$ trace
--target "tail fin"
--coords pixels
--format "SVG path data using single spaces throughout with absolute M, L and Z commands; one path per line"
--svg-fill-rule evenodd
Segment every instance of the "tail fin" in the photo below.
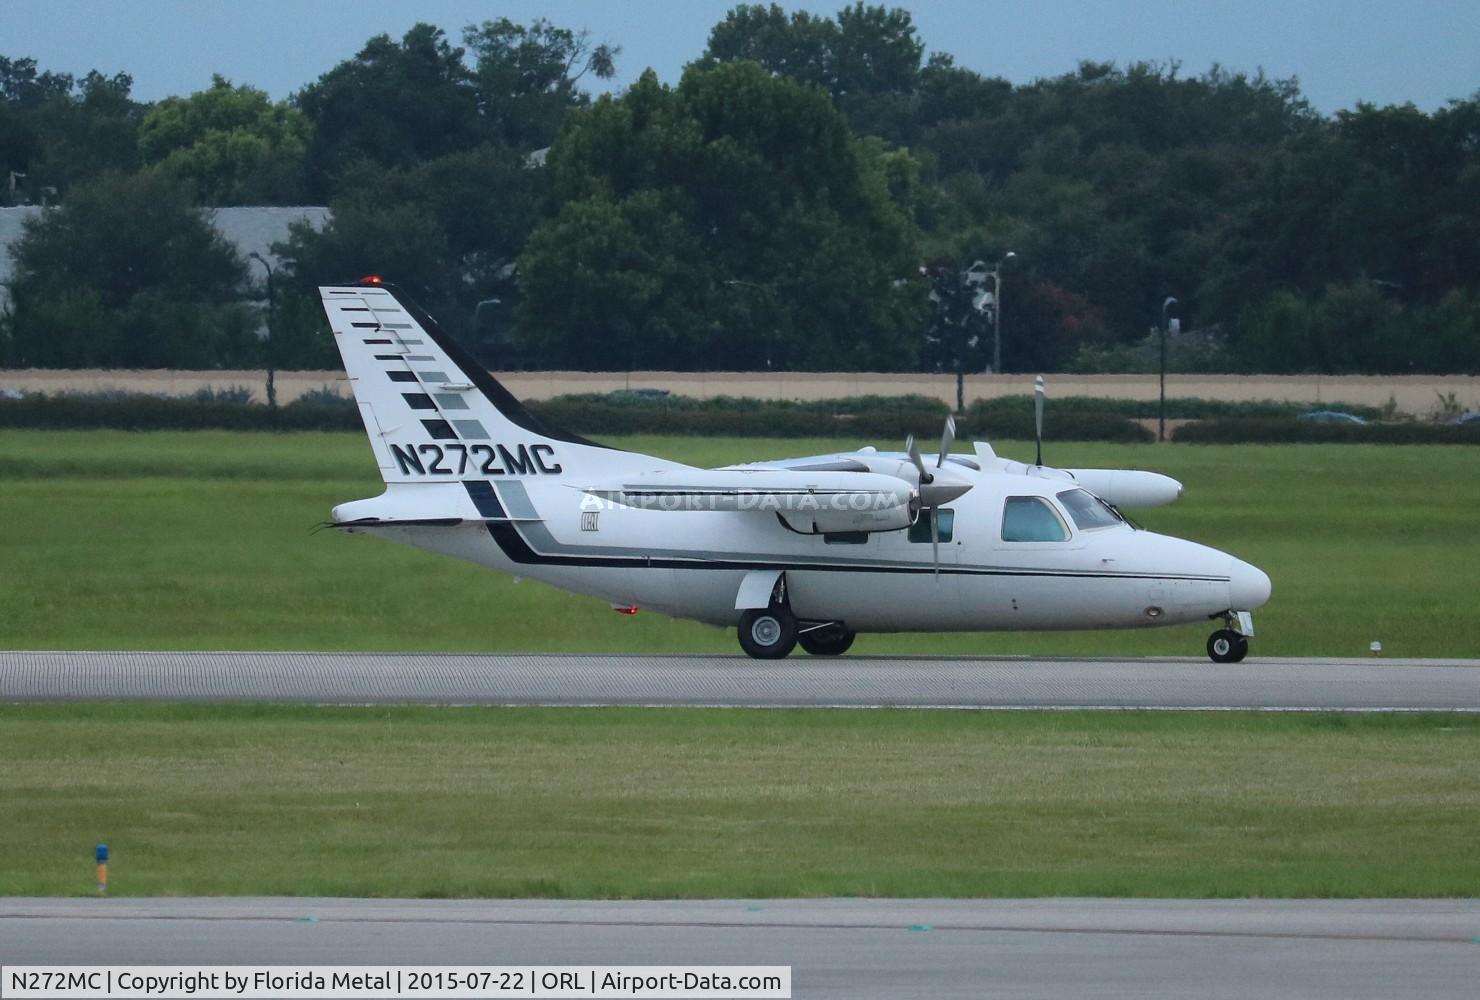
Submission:
M 611 452 L 596 443 L 543 424 L 402 293 L 373 277 L 356 283 L 320 287 L 323 304 L 384 481 L 389 484 L 532 475 L 558 476 L 581 464 L 602 466 Z

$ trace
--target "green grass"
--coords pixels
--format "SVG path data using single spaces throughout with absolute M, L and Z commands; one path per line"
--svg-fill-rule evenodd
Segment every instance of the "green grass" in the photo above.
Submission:
M 1480 896 L 1480 863 L 1473 836 L 1480 819 L 1480 717 L 1410 716 L 583 709 L 336 708 L 135 704 L 0 706 L 0 894 L 81 895 L 91 891 L 91 849 L 99 839 L 112 845 L 112 894 L 260 894 L 374 896 L 723 897 L 804 896 Z
M 0 523 L 5 571 L 0 576 L 0 648 L 243 648 L 633 651 L 734 651 L 733 633 L 647 614 L 619 618 L 603 603 L 372 539 L 311 532 L 335 503 L 381 491 L 366 442 L 357 434 L 156 433 L 0 431 Z M 1181 479 L 1189 490 L 1179 503 L 1141 514 L 1144 525 L 1228 550 L 1268 570 L 1274 582 L 1273 602 L 1257 614 L 1256 654 L 1358 655 L 1376 638 L 1392 656 L 1480 655 L 1475 596 L 1480 590 L 1474 495 L 1480 482 L 1480 449 L 1458 447 L 1102 445 L 1050 444 L 1046 458 L 1060 464 L 1155 468 Z M 1166 630 L 1101 633 L 864 636 L 854 647 L 860 653 L 1200 654 L 1206 625 Z M 863 442 L 642 437 L 612 439 L 621 446 L 703 465 L 839 449 Z M 1025 457 L 1031 446 L 1001 444 L 1001 452 Z

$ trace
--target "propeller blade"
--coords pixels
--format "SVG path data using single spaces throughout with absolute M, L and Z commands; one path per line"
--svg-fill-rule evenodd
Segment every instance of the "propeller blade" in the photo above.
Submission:
M 927 512 L 930 517 L 930 524 L 934 575 L 938 581 L 940 567 L 939 552 L 938 523 L 936 514 L 936 510 L 933 508 Z
M 1040 375 L 1035 378 L 1035 423 L 1037 447 L 1035 465 L 1042 467 L 1042 461 L 1043 417 L 1046 391 L 1043 377 Z
M 948 454 L 955 437 L 956 427 L 953 415 L 948 414 L 939 449 L 936 466 L 940 468 L 943 464 Z
M 907 437 L 906 450 L 919 475 L 919 481 L 922 485 L 932 483 L 934 478 L 927 470 L 913 435 Z

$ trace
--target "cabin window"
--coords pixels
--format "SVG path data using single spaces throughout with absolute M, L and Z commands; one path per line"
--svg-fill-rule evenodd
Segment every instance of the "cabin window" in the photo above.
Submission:
M 1122 518 L 1101 500 L 1083 489 L 1073 489 L 1056 494 L 1058 499 L 1068 512 L 1078 528 L 1082 530 L 1089 530 L 1113 526 L 1122 522 Z
M 908 529 L 908 538 L 910 542 L 923 543 L 931 542 L 930 516 L 934 515 L 937 525 L 937 537 L 939 542 L 950 542 L 953 538 L 954 511 L 950 509 L 933 509 L 922 513 Z
M 1002 540 L 1008 542 L 1058 542 L 1067 541 L 1069 536 L 1068 530 L 1062 519 L 1044 499 L 1039 497 L 1008 497 L 1005 504 L 1002 526 Z

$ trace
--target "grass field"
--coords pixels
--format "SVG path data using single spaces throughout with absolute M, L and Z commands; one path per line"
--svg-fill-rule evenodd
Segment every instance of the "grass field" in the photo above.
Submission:
M 364 439 L 356 434 L 165 433 L 0 431 L 0 559 L 0 648 L 275 648 L 393 650 L 735 651 L 733 632 L 648 615 L 614 616 L 605 604 L 372 539 L 311 532 L 337 501 L 377 494 L 381 488 Z M 1141 515 L 1146 526 L 1226 549 L 1266 569 L 1274 581 L 1274 600 L 1258 614 L 1255 654 L 1363 655 L 1374 638 L 1393 656 L 1480 655 L 1480 544 L 1475 541 L 1475 494 L 1480 482 L 1480 450 L 1460 447 L 1102 445 L 1050 444 L 1047 458 L 1060 464 L 1155 468 L 1181 479 L 1189 490 L 1182 501 Z M 1207 626 L 1123 633 L 865 636 L 853 647 L 860 653 L 1200 654 Z M 862 442 L 671 438 L 613 439 L 620 446 L 703 465 L 838 449 Z M 1027 455 L 1030 446 L 1003 444 L 1003 454 Z
M 113 847 L 112 894 L 256 894 L 384 896 L 722 897 L 799 896 L 1480 896 L 1480 856 L 1472 849 L 1480 811 L 1480 717 L 1380 716 L 584 709 L 355 709 L 129 705 L 0 706 L 0 894 L 73 895 L 91 892 L 91 846 L 101 838 Z

